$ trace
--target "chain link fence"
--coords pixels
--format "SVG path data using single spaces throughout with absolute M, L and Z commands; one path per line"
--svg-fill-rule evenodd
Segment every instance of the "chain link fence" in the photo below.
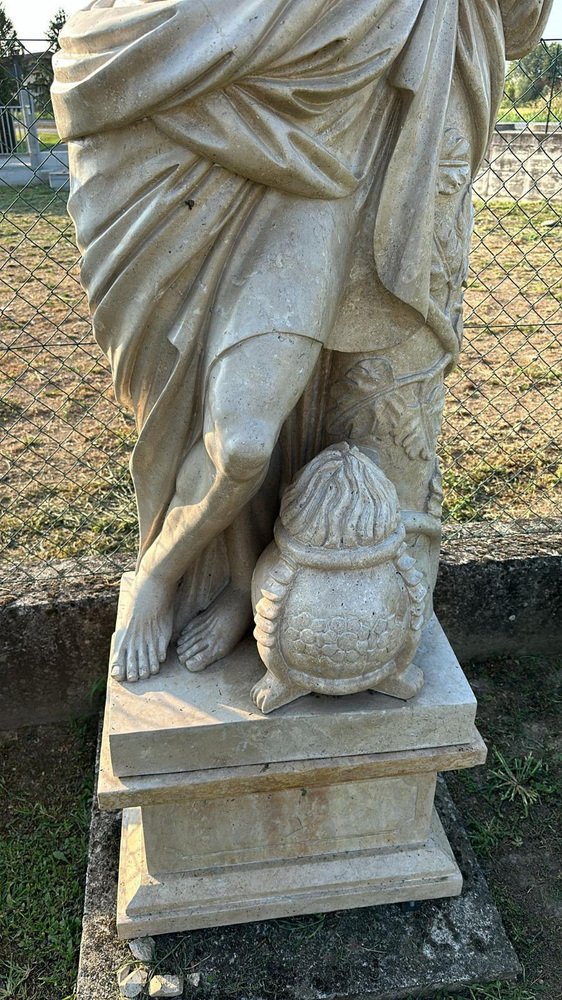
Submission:
M 112 579 L 135 558 L 136 516 L 127 460 L 135 438 L 132 422 L 115 404 L 107 364 L 92 339 L 86 300 L 78 279 L 78 255 L 67 210 L 68 174 L 66 149 L 57 138 L 48 96 L 51 52 L 37 51 L 41 43 L 19 43 L 8 52 L 0 39 L 0 262 L 1 266 L 0 403 L 0 577 L 5 598 L 17 597 L 39 579 L 42 592 L 62 580 L 90 578 L 92 585 Z M 562 517 L 559 423 L 562 371 L 562 45 L 544 41 L 530 58 L 509 67 L 505 98 L 489 156 L 475 187 L 476 225 L 465 314 L 466 343 L 459 367 L 450 379 L 442 445 L 447 533 L 452 536 L 465 522 L 485 522 L 500 534 L 522 519 L 550 520 Z

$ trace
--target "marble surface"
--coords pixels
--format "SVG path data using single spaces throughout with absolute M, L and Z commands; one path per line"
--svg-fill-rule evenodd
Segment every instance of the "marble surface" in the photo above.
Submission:
M 350 781 L 313 787 L 300 787 L 240 795 L 233 798 L 216 798 L 141 807 L 147 869 L 154 874 L 187 871 L 191 872 L 257 863 L 261 869 L 275 862 L 345 854 L 424 844 L 428 837 L 436 780 L 436 774 L 411 775 Z
M 426 679 L 423 689 L 409 702 L 370 692 L 342 697 L 308 696 L 265 717 L 256 709 L 249 696 L 253 684 L 260 677 L 261 667 L 255 647 L 250 641 L 241 644 L 236 652 L 198 675 L 189 674 L 172 653 L 158 676 L 134 685 L 123 685 L 109 677 L 107 724 L 112 769 L 117 776 L 158 774 L 255 764 L 369 754 L 471 743 L 474 735 L 476 700 L 436 618 L 425 629 L 418 657 Z
M 147 870 L 144 850 L 141 809 L 124 811 L 117 912 L 118 937 L 124 938 L 267 919 L 395 902 L 455 896 L 461 892 L 462 877 L 437 814 L 433 814 L 431 834 L 423 846 L 340 856 L 225 868 L 202 874 L 181 873 L 153 876 Z
M 111 763 L 107 726 L 104 727 L 100 750 L 97 797 L 100 808 L 110 811 L 132 806 L 162 805 L 195 799 L 220 799 L 250 792 L 268 791 L 288 788 L 317 787 L 336 781 L 362 780 L 391 775 L 438 773 L 475 766 L 485 762 L 488 749 L 474 726 L 470 743 L 452 746 L 309 760 L 275 762 L 266 767 L 261 764 L 149 775 L 115 776 Z
M 124 683 L 149 682 L 165 662 L 171 643 L 189 670 L 201 671 L 235 650 L 250 624 L 252 573 L 271 536 L 284 486 L 311 469 L 325 447 L 350 449 L 377 473 L 358 477 L 341 467 L 347 498 L 324 481 L 308 528 L 333 526 L 314 548 L 334 548 L 330 573 L 312 573 L 304 560 L 272 588 L 256 603 L 256 633 L 267 673 L 252 680 L 255 704 L 266 713 L 309 691 L 343 695 L 384 682 L 388 695 L 414 697 L 423 679 L 412 663 L 422 618 L 428 620 L 437 567 L 442 493 L 437 444 L 444 400 L 443 378 L 455 365 L 462 341 L 462 309 L 472 223 L 471 182 L 482 162 L 502 96 L 505 59 L 531 49 L 546 22 L 553 0 L 380 0 L 351 4 L 343 0 L 159 0 L 98 0 L 67 19 L 54 58 L 52 100 L 58 131 L 68 145 L 72 192 L 69 206 L 81 255 L 81 275 L 97 340 L 110 362 L 117 401 L 134 413 L 138 438 L 130 461 L 139 515 L 139 552 L 129 602 L 112 651 L 113 676 Z M 390 542 L 393 532 L 386 515 L 399 507 L 408 552 L 373 564 L 357 583 L 358 552 L 371 537 Z
M 341 910 L 328 916 L 304 917 L 283 921 L 241 924 L 228 928 L 223 926 L 157 937 L 157 956 L 163 971 L 184 974 L 187 985 L 194 966 L 202 979 L 196 992 L 207 1000 L 223 1000 L 227 993 L 235 1000 L 263 1000 L 263 983 L 274 975 L 279 990 L 290 1000 L 324 1000 L 336 990 L 341 1000 L 386 1000 L 452 991 L 463 987 L 514 978 L 521 972 L 520 967 L 471 846 L 442 781 L 438 783 L 437 808 L 465 881 L 461 896 L 421 902 L 416 913 L 396 905 Z M 82 941 L 76 1000 L 117 1000 L 115 969 L 131 958 L 127 944 L 116 937 L 115 920 L 121 816 L 115 813 L 101 813 L 94 807 L 91 832 Z M 241 973 L 233 980 L 233 970 Z

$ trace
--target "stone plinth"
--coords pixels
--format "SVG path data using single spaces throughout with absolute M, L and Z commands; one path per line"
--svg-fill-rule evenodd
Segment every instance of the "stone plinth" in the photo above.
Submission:
M 339 698 L 308 696 L 264 718 L 250 703 L 250 690 L 261 669 L 251 642 L 201 675 L 189 675 L 171 655 L 159 677 L 129 687 L 110 680 L 101 752 L 98 796 L 102 809 L 124 808 L 117 920 L 120 937 L 170 932 L 346 908 L 459 895 L 463 880 L 433 805 L 437 772 L 484 762 L 486 750 L 474 726 L 476 701 L 436 619 L 427 626 L 417 659 L 427 679 L 423 690 L 408 703 L 376 693 Z
M 343 910 L 329 914 L 204 929 L 156 937 L 158 971 L 189 976 L 195 968 L 201 976 L 200 984 L 185 993 L 203 1000 L 264 1000 L 264 982 L 288 1000 L 322 1000 L 337 993 L 339 1000 L 389 1000 L 444 991 L 447 995 L 463 987 L 514 978 L 521 970 L 473 852 L 441 779 L 437 784 L 436 805 L 463 875 L 463 890 L 460 896 L 422 902 L 415 907 L 390 905 Z M 115 935 L 120 819 L 116 813 L 103 813 L 93 810 L 77 996 L 77 1000 L 120 1000 L 115 971 L 131 958 L 128 946 Z
M 299 761 L 451 746 L 469 743 L 473 740 L 476 700 L 438 621 L 434 618 L 425 630 L 416 660 L 423 668 L 426 684 L 415 698 L 406 702 L 378 693 L 367 692 L 343 697 L 309 695 L 264 717 L 249 698 L 252 687 L 264 672 L 253 640 L 241 643 L 234 653 L 199 674 L 188 674 L 172 650 L 160 674 L 130 685 L 110 679 L 107 726 L 113 773 L 120 776 L 162 774 L 287 761 Z
M 192 872 L 149 872 L 144 847 L 144 819 L 139 809 L 125 810 L 122 838 L 117 916 L 118 934 L 123 938 L 247 922 L 387 903 L 454 896 L 461 892 L 462 878 L 436 812 L 425 843 L 397 849 L 362 850 L 356 853 L 345 852 L 308 859 L 306 863 L 297 859 L 268 862 L 258 866 L 225 865 Z

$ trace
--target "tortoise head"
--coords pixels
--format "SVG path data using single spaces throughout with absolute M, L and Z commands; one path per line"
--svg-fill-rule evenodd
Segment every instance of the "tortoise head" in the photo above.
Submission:
M 327 549 L 353 549 L 358 547 L 375 545 L 385 540 L 396 530 L 399 522 L 399 505 L 395 487 L 374 462 L 356 447 L 343 443 L 324 450 L 302 469 L 284 494 L 280 512 L 280 521 L 287 534 L 301 544 Z

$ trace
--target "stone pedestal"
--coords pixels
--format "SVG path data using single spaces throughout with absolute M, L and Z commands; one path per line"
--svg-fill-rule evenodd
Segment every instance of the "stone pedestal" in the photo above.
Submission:
M 124 808 L 118 901 L 118 932 L 122 938 L 369 905 L 459 895 L 463 881 L 433 804 L 437 772 L 483 763 L 486 750 L 474 726 L 476 701 L 436 619 L 427 626 L 417 659 L 427 678 L 423 689 L 410 703 L 371 693 L 341 698 L 308 696 L 264 718 L 252 705 L 249 692 L 262 670 L 253 642 L 243 643 L 234 654 L 199 675 L 189 675 L 172 654 L 159 676 L 129 687 L 110 680 L 100 764 L 99 801 L 102 809 Z

